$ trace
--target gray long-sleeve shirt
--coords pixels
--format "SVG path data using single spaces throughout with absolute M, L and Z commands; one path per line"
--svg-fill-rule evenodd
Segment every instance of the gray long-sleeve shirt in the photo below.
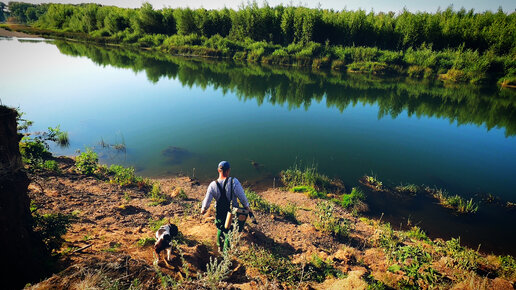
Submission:
M 238 179 L 229 176 L 230 180 L 229 179 L 226 185 L 226 196 L 229 201 L 231 192 L 230 191 L 231 183 L 233 186 L 232 190 L 233 194 L 233 205 L 237 207 L 237 198 L 243 206 L 249 208 L 249 203 L 245 194 L 243 188 Z M 217 179 L 217 181 L 211 182 L 207 190 L 206 195 L 202 203 L 202 212 L 209 207 L 213 198 L 217 201 L 220 197 L 220 193 L 218 188 L 215 182 L 219 183 L 221 187 L 223 186 L 225 179 Z

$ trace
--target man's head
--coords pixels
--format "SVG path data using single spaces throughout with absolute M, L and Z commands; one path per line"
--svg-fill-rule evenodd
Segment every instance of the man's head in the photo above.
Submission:
M 218 166 L 218 172 L 221 174 L 225 177 L 229 176 L 230 166 L 229 162 L 225 161 L 221 161 Z

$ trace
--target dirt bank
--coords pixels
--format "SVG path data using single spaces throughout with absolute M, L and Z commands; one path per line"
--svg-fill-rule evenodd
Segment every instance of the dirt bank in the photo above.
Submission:
M 8 30 L 3 28 L 0 28 L 0 37 L 8 37 L 27 38 L 39 38 L 39 36 L 35 35 L 28 34 L 21 32 Z
M 154 289 L 174 285 L 186 288 L 207 288 L 206 280 L 197 280 L 206 273 L 210 257 L 221 257 L 216 249 L 213 213 L 204 217 L 199 214 L 200 204 L 207 187 L 188 177 L 180 177 L 152 180 L 160 184 L 161 192 L 169 197 L 163 204 L 153 205 L 148 192 L 137 187 L 125 187 L 76 173 L 73 159 L 57 158 L 61 173 L 42 171 L 32 175 L 28 193 L 41 213 L 61 213 L 75 216 L 76 220 L 64 237 L 65 241 L 60 251 L 59 273 L 33 287 L 52 288 L 70 288 L 107 287 L 115 284 L 122 288 L 137 287 Z M 514 268 L 504 269 L 498 257 L 481 255 L 471 250 L 439 240 L 432 241 L 421 235 L 394 232 L 389 226 L 376 221 L 358 217 L 337 206 L 331 216 L 340 222 L 345 222 L 347 234 L 340 237 L 315 228 L 319 219 L 317 206 L 322 200 L 310 199 L 303 194 L 274 189 L 268 189 L 257 193 L 267 204 L 282 207 L 295 206 L 295 219 L 287 219 L 282 214 L 266 212 L 263 206 L 255 209 L 258 225 L 247 223 L 240 245 L 241 251 L 233 261 L 228 278 L 218 283 L 216 287 L 247 289 L 293 288 L 301 282 L 304 288 L 364 289 L 368 286 L 400 288 L 409 285 L 424 288 L 432 287 L 470 289 L 513 289 L 515 279 Z M 157 220 L 169 219 L 178 226 L 183 236 L 172 256 L 170 267 L 160 262 L 157 269 L 153 266 L 153 246 L 141 246 L 143 239 L 155 237 L 151 227 Z

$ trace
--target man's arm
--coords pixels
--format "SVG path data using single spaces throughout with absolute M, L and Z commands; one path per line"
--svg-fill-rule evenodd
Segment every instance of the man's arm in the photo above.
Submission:
M 234 192 L 236 196 L 240 202 L 246 209 L 250 210 L 249 201 L 248 201 L 243 188 L 241 184 L 238 180 L 239 179 L 234 178 Z
M 202 203 L 201 211 L 201 215 L 205 214 L 207 211 L 209 207 L 214 196 L 213 195 L 214 192 L 213 187 L 213 181 L 208 187 L 205 197 Z

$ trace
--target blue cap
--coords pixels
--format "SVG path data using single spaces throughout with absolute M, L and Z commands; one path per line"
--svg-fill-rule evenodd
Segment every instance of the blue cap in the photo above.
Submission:
M 218 168 L 223 170 L 224 171 L 228 170 L 230 167 L 230 166 L 229 162 L 225 161 L 221 161 L 218 165 Z

